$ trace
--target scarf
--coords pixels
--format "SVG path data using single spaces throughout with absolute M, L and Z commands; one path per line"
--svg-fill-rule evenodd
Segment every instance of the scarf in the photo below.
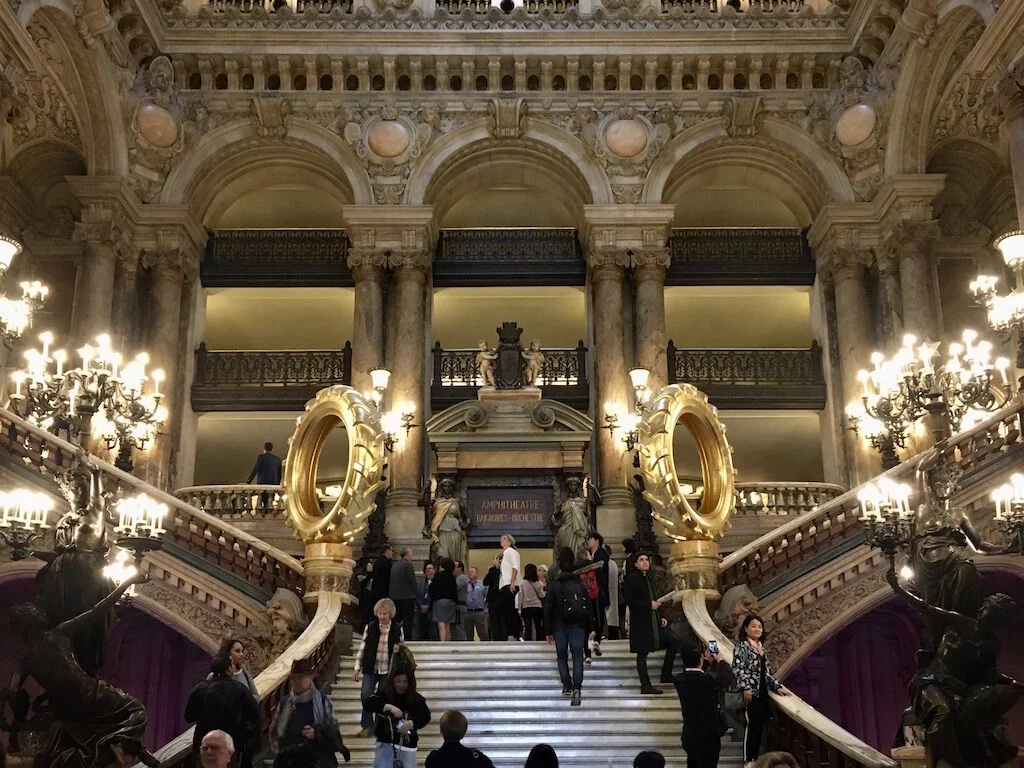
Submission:
M 325 698 L 314 686 L 302 694 L 297 695 L 293 693 L 287 695 L 280 705 L 276 729 L 279 740 L 284 737 L 288 724 L 297 703 L 307 703 L 312 700 L 313 706 L 314 722 L 318 725 L 327 725 L 333 717 L 333 712 L 328 713 L 325 704 Z
M 652 609 L 651 614 L 652 641 L 650 651 L 656 651 L 660 649 L 660 617 L 657 611 Z M 649 599 L 653 603 L 655 599 L 651 579 L 646 573 L 643 578 L 647 587 Z

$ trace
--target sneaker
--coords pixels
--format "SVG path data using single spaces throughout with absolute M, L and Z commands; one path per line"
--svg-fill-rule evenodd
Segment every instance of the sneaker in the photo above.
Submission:
M 594 641 L 593 647 L 592 651 L 596 657 L 601 657 L 603 654 L 601 650 L 599 642 Z
M 654 687 L 655 686 L 649 684 L 642 686 L 641 691 L 641 695 L 659 695 L 663 693 L 662 689 Z
M 584 665 L 589 667 L 592 663 L 592 658 L 588 657 L 584 659 Z
M 570 706 L 576 707 L 581 706 L 581 689 L 577 689 L 572 691 L 572 697 L 571 701 Z
M 568 696 L 572 694 L 572 690 L 570 685 L 564 685 L 561 692 L 563 696 Z

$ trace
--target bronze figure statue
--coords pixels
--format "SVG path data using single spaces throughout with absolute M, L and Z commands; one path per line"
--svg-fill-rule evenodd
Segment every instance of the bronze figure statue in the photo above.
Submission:
M 22 603 L 11 610 L 11 625 L 26 647 L 16 679 L 15 689 L 20 689 L 28 677 L 33 678 L 47 694 L 48 712 L 56 726 L 52 741 L 36 764 L 50 768 L 107 768 L 111 765 L 129 766 L 140 760 L 151 767 L 159 764 L 143 745 L 146 723 L 145 707 L 132 696 L 86 673 L 73 652 L 72 638 L 80 635 L 84 628 L 103 623 L 117 601 L 131 586 L 149 580 L 145 574 L 137 574 L 124 582 L 88 610 L 68 620 L 57 622 L 37 603 Z
M 552 515 L 551 521 L 556 529 L 554 544 L 555 554 L 567 546 L 573 553 L 577 553 L 586 548 L 587 536 L 590 530 L 590 521 L 587 501 L 582 495 L 582 481 L 576 477 L 570 477 L 565 481 L 568 495 L 556 513 Z
M 468 554 L 468 543 L 467 532 L 470 526 L 465 505 L 456 494 L 456 486 L 453 478 L 443 478 L 439 484 L 439 496 L 433 500 L 429 530 L 431 541 L 431 560 L 436 562 L 444 558 L 465 562 Z

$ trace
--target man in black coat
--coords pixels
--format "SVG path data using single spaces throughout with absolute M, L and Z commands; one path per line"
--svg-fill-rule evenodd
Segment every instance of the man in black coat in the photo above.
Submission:
M 683 672 L 674 676 L 674 683 L 680 702 L 683 721 L 681 743 L 687 754 L 687 768 L 717 768 L 721 746 L 721 739 L 726 727 L 720 704 L 720 693 L 727 687 L 732 676 L 731 669 L 727 663 L 719 659 L 717 653 L 706 652 L 702 663 L 702 655 L 695 646 L 684 644 L 679 652 L 685 668 Z
M 240 768 L 249 768 L 252 756 L 242 748 L 259 732 L 260 715 L 255 701 L 249 689 L 229 674 L 230 658 L 217 656 L 211 664 L 212 677 L 199 683 L 191 692 L 187 702 L 184 715 L 186 722 L 195 724 L 193 750 L 198 765 L 202 739 L 209 731 L 220 730 L 229 734 L 240 753 Z
M 630 651 L 636 654 L 636 665 L 641 684 L 641 694 L 661 694 L 662 690 L 652 686 L 647 668 L 647 657 L 650 652 L 665 648 L 665 655 L 660 680 L 664 683 L 673 683 L 672 667 L 681 639 L 667 627 L 667 620 L 660 617 L 658 611 L 662 604 L 655 599 L 650 555 L 642 551 L 637 553 L 635 567 L 625 578 L 623 582 L 626 603 L 630 613 Z
M 270 441 L 264 444 L 264 452 L 259 454 L 252 470 L 246 482 L 250 484 L 255 477 L 258 485 L 280 485 L 282 478 L 282 460 L 273 453 L 273 445 Z
M 381 555 L 374 560 L 372 573 L 373 577 L 370 594 L 370 606 L 372 611 L 380 599 L 390 597 L 390 583 L 393 564 L 392 560 L 393 552 L 391 543 L 385 543 Z
M 413 563 L 414 555 L 411 547 L 406 547 L 401 550 L 400 557 L 397 561 L 392 561 L 390 575 L 389 596 L 395 604 L 397 610 L 396 619 L 401 625 L 406 639 L 411 640 L 414 635 L 414 624 L 417 613 L 416 608 L 416 600 L 418 589 L 415 567 Z

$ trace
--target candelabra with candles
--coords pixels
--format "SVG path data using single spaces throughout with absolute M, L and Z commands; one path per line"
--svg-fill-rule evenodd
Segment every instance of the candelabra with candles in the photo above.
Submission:
M 998 277 L 982 274 L 970 283 L 969 288 L 976 301 L 986 308 L 989 323 L 995 331 L 1009 334 L 1014 332 L 1018 333 L 1017 368 L 1024 368 L 1024 231 L 1016 230 L 1007 233 L 996 239 L 995 246 L 1000 250 L 1005 264 L 1015 275 L 1015 287 L 1004 295 L 999 295 L 997 291 Z M 1020 383 L 1024 383 L 1023 376 Z
M 49 528 L 48 517 L 54 506 L 54 500 L 44 493 L 18 488 L 0 493 L 0 506 L 2 513 L 0 520 L 0 538 L 12 550 L 12 560 L 23 560 L 31 554 L 31 546 L 44 530 Z
M 21 336 L 31 325 L 33 315 L 43 304 L 48 294 L 48 288 L 38 281 L 22 281 L 20 285 L 22 295 L 18 298 L 11 298 L 6 295 L 0 297 L 0 335 L 5 346 L 10 348 L 15 340 Z M 0 233 L 0 284 L 2 284 L 14 259 L 22 250 L 21 244 L 16 240 Z
M 111 348 L 109 335 L 100 335 L 95 346 L 87 344 L 78 350 L 82 366 L 67 369 L 68 356 L 64 350 L 51 350 L 53 335 L 47 332 L 40 335 L 41 348 L 25 351 L 26 367 L 11 374 L 15 389 L 9 396 L 12 409 L 21 416 L 57 434 L 66 431 L 69 438 L 81 443 L 92 433 L 103 440 L 109 450 L 116 451 L 115 465 L 128 472 L 133 468 L 133 449 L 143 450 L 167 415 L 160 389 L 165 374 L 159 368 L 147 374 L 148 356 L 145 352 L 124 364 L 121 354 Z M 153 381 L 153 391 L 145 393 L 146 383 Z
M 134 496 L 123 498 L 116 503 L 114 511 L 118 523 L 114 530 L 117 538 L 108 563 L 103 570 L 103 574 L 119 585 L 137 574 L 142 559 L 146 553 L 162 548 L 162 536 L 166 532 L 163 526 L 164 520 L 168 513 L 168 506 L 143 493 Z M 134 592 L 134 585 L 126 594 L 129 598 Z
M 847 416 L 853 429 L 868 438 L 882 456 L 884 468 L 890 468 L 900 462 L 894 449 L 904 447 L 911 426 L 927 412 L 932 416 L 932 427 L 937 441 L 962 428 L 967 419 L 977 420 L 998 407 L 1003 398 L 997 396 L 992 385 L 997 384 L 994 372 L 998 369 L 1000 378 L 997 387 L 1008 389 L 1011 382 L 1006 372 L 1011 362 L 1005 358 L 991 359 L 992 343 L 980 339 L 974 330 L 964 330 L 961 343 L 950 343 L 946 361 L 939 361 L 939 343 L 921 343 L 911 334 L 905 335 L 901 349 L 889 360 L 879 351 L 872 355 L 873 370 L 860 370 L 857 377 L 863 388 L 862 400 L 848 405 Z
M 897 483 L 883 476 L 876 484 L 869 484 L 862 488 L 857 497 L 861 507 L 862 514 L 860 520 L 866 526 L 869 546 L 880 549 L 893 565 L 897 553 L 909 546 L 914 536 L 914 514 L 910 506 L 911 487 L 907 484 Z
M 401 437 L 400 431 L 403 430 L 407 438 L 411 429 L 419 425 L 415 424 L 415 404 L 410 401 L 403 402 L 395 409 L 383 411 L 383 403 L 388 390 L 391 374 L 389 370 L 382 368 L 370 371 L 372 390 L 365 393 L 365 397 L 374 403 L 381 415 L 381 427 L 384 434 L 384 443 L 386 451 L 390 453 L 394 451 Z
M 1017 553 L 1024 554 L 1024 474 L 1016 473 L 1010 477 L 1010 482 L 1000 486 L 993 491 L 991 496 L 995 504 L 995 522 L 1000 532 L 1006 535 L 1012 540 L 1011 549 Z

